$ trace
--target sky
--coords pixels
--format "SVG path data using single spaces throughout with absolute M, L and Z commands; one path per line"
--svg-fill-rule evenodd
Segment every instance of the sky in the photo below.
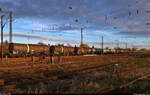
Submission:
M 104 36 L 104 47 L 108 47 L 112 48 L 115 47 L 119 40 L 120 47 L 125 48 L 125 43 L 128 43 L 128 47 L 145 48 L 149 48 L 150 44 L 149 45 L 150 38 L 149 40 L 150 34 L 150 0 L 0 0 L 0 8 L 4 9 L 4 11 L 13 11 L 13 42 L 22 43 L 35 43 L 42 42 L 48 44 L 52 44 L 52 45 L 60 43 L 65 45 L 69 44 L 73 46 L 75 45 L 79 45 L 81 40 L 80 35 L 81 28 L 83 28 L 84 43 L 88 44 L 90 46 L 101 47 L 101 37 Z M 5 14 L 4 22 L 6 22 L 4 29 L 4 39 L 9 41 L 9 24 L 8 13 L 4 13 L 0 12 L 0 15 Z

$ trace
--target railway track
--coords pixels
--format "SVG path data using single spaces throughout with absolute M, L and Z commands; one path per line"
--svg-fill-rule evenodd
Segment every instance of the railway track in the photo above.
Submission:
M 14 89 L 18 87 L 21 87 L 22 85 L 35 84 L 41 82 L 43 82 L 51 80 L 61 79 L 72 78 L 73 76 L 86 73 L 98 70 L 103 71 L 104 71 L 105 68 L 114 66 L 114 64 L 107 64 L 105 65 L 99 65 L 95 66 L 97 65 L 93 66 L 91 66 L 84 68 L 79 68 L 81 69 L 77 70 L 78 69 L 70 71 L 63 73 L 65 72 L 60 72 L 55 75 L 52 75 L 42 78 L 43 77 L 39 78 L 31 78 L 31 80 L 24 81 L 23 83 L 19 83 L 14 85 L 15 84 L 8 85 L 8 84 L 4 86 L 2 86 L 4 87 L 0 89 L 2 90 L 6 90 L 10 87 L 12 87 Z M 67 85 L 60 88 L 65 89 L 69 88 L 70 85 Z M 126 70 L 129 72 L 133 70 L 134 69 L 129 69 L 131 70 Z M 54 91 L 58 89 L 54 89 L 53 87 L 52 91 Z M 120 63 L 121 65 L 126 63 Z
M 51 66 L 59 67 L 57 68 L 59 69 L 53 72 L 46 72 L 44 71 L 47 65 L 45 65 L 45 67 L 38 68 L 40 67 L 40 63 L 39 65 L 38 63 L 39 67 L 37 66 L 38 69 L 41 69 L 41 72 L 37 73 L 33 72 L 35 73 L 29 73 L 28 75 L 24 74 L 22 75 L 24 76 L 17 76 L 13 75 L 9 77 L 4 77 L 6 78 L 2 77 L 0 79 L 0 91 L 10 91 L 14 89 L 23 86 L 21 85 L 26 85 L 35 84 L 41 82 L 45 82 L 45 81 L 61 79 L 72 77 L 72 76 L 86 73 L 98 70 L 100 70 L 104 71 L 105 68 L 110 67 L 117 66 L 115 65 L 116 63 L 112 63 L 108 64 L 102 64 L 94 65 L 84 66 L 80 66 L 80 68 L 75 68 L 65 69 L 61 66 L 65 64 L 51 64 Z M 129 64 L 127 63 L 117 63 L 119 65 L 125 64 Z M 98 58 L 104 57 L 105 56 L 94 56 Z M 32 67 L 30 64 L 27 68 L 27 69 Z M 20 66 L 19 64 L 19 66 L 17 65 L 18 69 Z M 84 58 L 88 58 L 86 57 L 88 56 L 84 57 Z M 64 65 L 68 65 L 67 63 Z M 73 63 L 76 64 L 78 63 Z M 79 58 L 81 58 L 80 56 Z M 12 68 L 11 66 L 10 68 Z M 43 68 L 43 72 L 42 70 Z M 88 57 L 89 59 L 89 56 Z
M 129 68 L 131 69 L 123 70 L 123 73 L 122 71 L 120 72 L 116 72 L 116 74 L 121 73 L 119 74 L 124 75 L 128 74 L 129 77 L 132 71 L 133 73 L 134 71 L 135 75 L 134 78 L 131 80 L 118 86 L 111 88 L 100 92 L 103 94 L 109 94 L 113 91 L 119 88 L 120 88 L 120 89 L 129 87 L 131 85 L 137 81 L 143 79 L 147 79 L 145 78 L 150 77 L 150 65 L 145 65 L 147 66 L 141 66 L 137 68 L 135 67 L 131 68 L 133 67 Z M 136 72 L 143 72 L 140 74 L 136 74 Z
M 144 73 L 144 76 L 138 76 L 138 78 L 137 79 L 125 84 L 121 85 L 120 88 L 122 88 L 130 85 L 136 81 L 140 79 L 146 78 L 146 77 L 150 76 L 150 73 L 149 72 L 147 73 L 148 72 Z M 59 88 L 59 89 L 63 90 L 63 89 L 66 90 L 70 88 L 72 85 L 73 87 L 72 83 L 68 83 L 68 85 L 64 85 Z M 130 72 L 134 70 L 132 69 L 124 71 L 127 72 L 131 73 Z M 51 89 L 51 91 L 55 91 L 54 92 L 58 90 L 58 89 L 53 89 L 55 88 Z M 102 71 L 104 70 L 102 69 L 96 69 Z M 148 68 L 150 67 L 150 66 L 147 66 L 149 67 L 145 67 Z M 112 90 L 112 89 L 111 88 L 111 90 Z M 105 94 L 105 93 L 104 92 L 104 94 Z
M 108 90 L 103 92 L 103 93 L 108 94 L 109 94 L 116 89 L 120 88 L 120 89 L 128 87 L 134 83 L 139 80 L 146 79 L 148 77 L 150 77 L 150 72 L 147 72 L 145 73 L 141 76 L 139 76 L 135 79 L 131 81 L 126 83 L 114 88 L 112 88 Z
M 2 79 L 0 80 L 4 82 L 0 87 L 0 91 L 9 91 L 14 89 L 18 87 L 21 87 L 23 85 L 28 85 L 37 83 L 51 80 L 62 79 L 71 77 L 77 75 L 86 73 L 91 72 L 97 70 L 102 70 L 102 72 L 105 68 L 115 66 L 112 62 L 111 64 L 99 65 L 97 65 L 87 66 L 75 69 L 70 70 L 66 70 L 61 72 L 60 71 L 47 73 L 45 72 L 37 74 L 31 74 L 27 76 L 21 77 L 16 77 L 12 78 Z

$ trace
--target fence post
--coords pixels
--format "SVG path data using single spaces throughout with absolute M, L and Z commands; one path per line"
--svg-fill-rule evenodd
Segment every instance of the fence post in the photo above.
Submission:
M 7 62 L 7 60 L 8 58 L 6 54 L 5 58 Z
M 50 63 L 53 64 L 54 63 L 54 59 L 52 55 L 50 58 Z
M 61 63 L 61 55 L 59 53 L 58 58 L 58 63 Z
M 26 56 L 26 55 L 24 55 L 24 62 L 25 64 Z
M 32 57 L 32 61 L 34 64 L 35 60 L 35 57 L 33 55 Z

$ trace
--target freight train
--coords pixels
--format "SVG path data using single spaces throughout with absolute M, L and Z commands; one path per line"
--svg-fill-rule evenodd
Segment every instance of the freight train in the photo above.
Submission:
M 76 47 L 66 46 L 52 45 L 54 46 L 46 45 L 33 44 L 29 44 L 13 43 L 8 43 L 7 45 L 5 44 L 4 52 L 4 56 L 13 57 L 17 57 L 32 56 L 32 55 L 35 56 L 45 55 L 46 56 L 55 56 L 60 55 L 65 56 L 78 55 L 93 54 L 94 52 L 94 48 L 84 47 Z
M 29 44 L 13 43 L 5 43 L 4 46 L 4 56 L 11 57 L 16 57 L 33 56 L 38 56 L 42 55 L 49 56 L 58 56 L 56 55 L 67 56 L 81 55 L 92 54 L 102 54 L 102 49 L 98 48 L 93 48 L 95 47 L 90 48 L 87 46 L 83 46 L 77 47 L 58 45 L 52 45 L 54 46 L 39 44 Z M 123 53 L 127 52 L 131 52 L 131 51 L 124 49 L 104 49 L 103 52 L 105 54 Z

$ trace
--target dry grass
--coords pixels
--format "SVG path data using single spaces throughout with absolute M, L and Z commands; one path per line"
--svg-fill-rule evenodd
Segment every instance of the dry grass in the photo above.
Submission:
M 113 57 L 108 56 L 104 56 L 102 57 L 91 57 L 85 58 L 75 57 L 75 59 L 70 59 L 66 60 L 69 62 L 76 63 L 78 64 L 60 65 L 63 69 L 67 69 L 80 68 L 78 67 L 93 65 L 101 64 L 118 63 L 116 62 L 123 63 L 127 63 L 129 64 L 115 66 L 110 68 L 107 68 L 102 71 L 96 71 L 82 75 L 75 76 L 70 79 L 66 79 L 53 81 L 49 81 L 45 83 L 41 83 L 33 85 L 29 85 L 26 87 L 14 89 L 14 93 L 29 93 L 34 94 L 53 93 L 103 93 L 108 90 L 116 87 L 131 80 L 132 80 L 138 76 L 142 75 L 144 72 L 149 70 L 150 71 L 148 68 L 144 68 L 147 66 L 150 66 L 148 58 L 141 58 L 129 57 L 125 57 L 117 56 L 117 58 L 112 56 Z M 42 72 L 49 72 L 54 71 L 59 69 L 55 66 L 53 66 L 48 64 L 46 65 L 41 65 L 37 66 L 36 64 L 34 67 L 34 64 L 31 68 L 25 69 L 24 69 L 18 73 L 14 74 L 21 76 L 21 74 L 33 73 L 37 73 L 37 71 Z

